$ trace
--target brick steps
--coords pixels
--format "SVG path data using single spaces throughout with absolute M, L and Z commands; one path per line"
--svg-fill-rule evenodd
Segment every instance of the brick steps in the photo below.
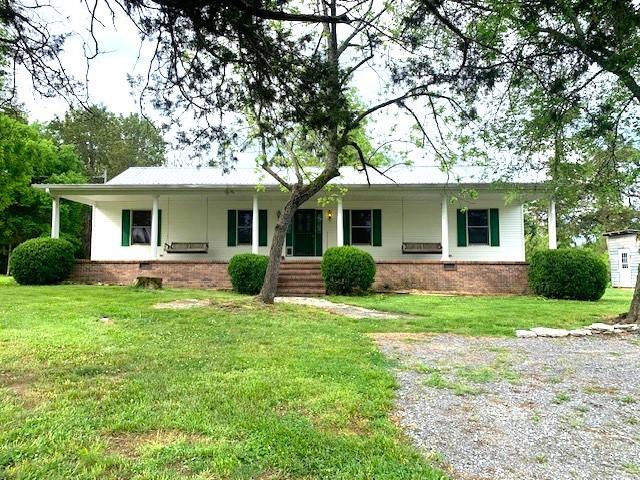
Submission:
M 278 286 L 277 295 L 282 296 L 319 296 L 325 294 L 325 289 L 321 274 L 320 262 L 306 261 L 285 261 L 281 263 L 278 281 Z

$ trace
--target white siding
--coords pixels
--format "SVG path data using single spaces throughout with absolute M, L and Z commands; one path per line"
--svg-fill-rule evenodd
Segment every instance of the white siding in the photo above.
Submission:
M 629 249 L 629 262 L 631 270 L 631 274 L 632 284 L 635 285 L 635 279 L 637 278 L 640 261 L 640 243 L 636 234 L 629 234 L 625 235 L 607 236 L 607 244 L 610 266 L 612 287 L 620 287 L 619 256 L 619 250 L 624 249 Z
M 216 260 L 227 260 L 237 253 L 251 252 L 251 245 L 227 247 L 227 209 L 252 209 L 252 194 L 228 192 L 206 197 L 197 195 L 160 196 L 162 214 L 160 259 L 169 260 L 209 259 Z M 483 200 L 471 203 L 449 206 L 450 260 L 519 261 L 524 260 L 523 218 L 521 204 L 505 205 L 500 195 L 485 195 Z M 399 195 L 372 192 L 347 193 L 343 201 L 343 209 L 382 209 L 382 247 L 357 245 L 372 254 L 376 260 L 399 260 L 440 259 L 440 255 L 402 254 L 402 242 L 440 242 L 441 226 L 440 222 L 441 202 L 440 196 L 415 194 Z M 121 213 L 123 209 L 150 209 L 152 201 L 150 197 L 108 202 L 100 202 L 94 207 L 92 245 L 92 260 L 149 260 L 151 249 L 147 246 L 121 246 Z M 478 246 L 456 247 L 456 209 L 462 206 L 477 208 L 499 208 L 500 222 L 500 247 Z M 278 211 L 282 210 L 286 197 L 270 193 L 258 193 L 259 208 L 268 210 L 268 246 L 260 248 L 260 253 L 268 254 Z M 311 200 L 300 208 L 323 208 L 323 249 L 336 245 L 337 230 L 336 205 L 319 206 L 316 200 Z M 166 254 L 163 244 L 177 241 L 209 242 L 209 254 Z M 327 218 L 328 210 L 332 210 L 332 221 Z
M 450 256 L 452 260 L 491 261 L 525 261 L 525 256 L 523 227 L 523 211 L 520 204 L 512 204 L 506 205 L 496 199 L 490 200 L 480 199 L 473 202 L 461 202 L 455 205 L 449 205 L 449 224 Z M 499 208 L 499 225 L 500 245 L 494 247 L 486 245 L 470 245 L 460 248 L 457 243 L 457 212 L 459 208 L 480 209 Z

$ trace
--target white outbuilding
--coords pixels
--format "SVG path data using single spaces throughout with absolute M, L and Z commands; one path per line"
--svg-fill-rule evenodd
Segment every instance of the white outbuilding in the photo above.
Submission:
M 640 263 L 640 230 L 623 230 L 621 231 L 608 232 L 603 235 L 606 237 L 610 264 L 612 287 L 631 288 L 635 286 L 638 273 L 638 267 Z

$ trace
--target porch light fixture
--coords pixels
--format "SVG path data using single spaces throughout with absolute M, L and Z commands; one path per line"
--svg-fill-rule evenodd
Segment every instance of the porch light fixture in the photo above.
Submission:
M 328 221 L 331 221 L 333 216 L 333 214 L 332 210 L 328 210 L 327 213 L 327 217 Z

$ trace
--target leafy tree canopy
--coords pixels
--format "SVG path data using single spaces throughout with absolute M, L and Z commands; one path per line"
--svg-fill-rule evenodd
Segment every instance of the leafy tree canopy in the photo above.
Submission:
M 116 115 L 102 106 L 94 106 L 87 110 L 74 108 L 68 111 L 63 118 L 57 118 L 47 125 L 47 130 L 58 144 L 73 146 L 84 164 L 88 177 L 101 177 L 106 169 L 108 177 L 112 177 L 132 166 L 157 166 L 165 163 L 166 145 L 160 132 L 151 122 L 137 114 L 123 115 Z
M 5 250 L 30 238 L 41 236 L 50 233 L 51 209 L 51 199 L 46 193 L 31 187 L 31 183 L 82 183 L 86 181 L 82 164 L 71 146 L 58 146 L 44 135 L 39 125 L 28 125 L 12 118 L 8 115 L 0 114 L 0 182 L 0 244 Z M 61 228 L 78 247 L 81 227 L 82 206 L 77 204 L 63 203 L 61 207 Z

